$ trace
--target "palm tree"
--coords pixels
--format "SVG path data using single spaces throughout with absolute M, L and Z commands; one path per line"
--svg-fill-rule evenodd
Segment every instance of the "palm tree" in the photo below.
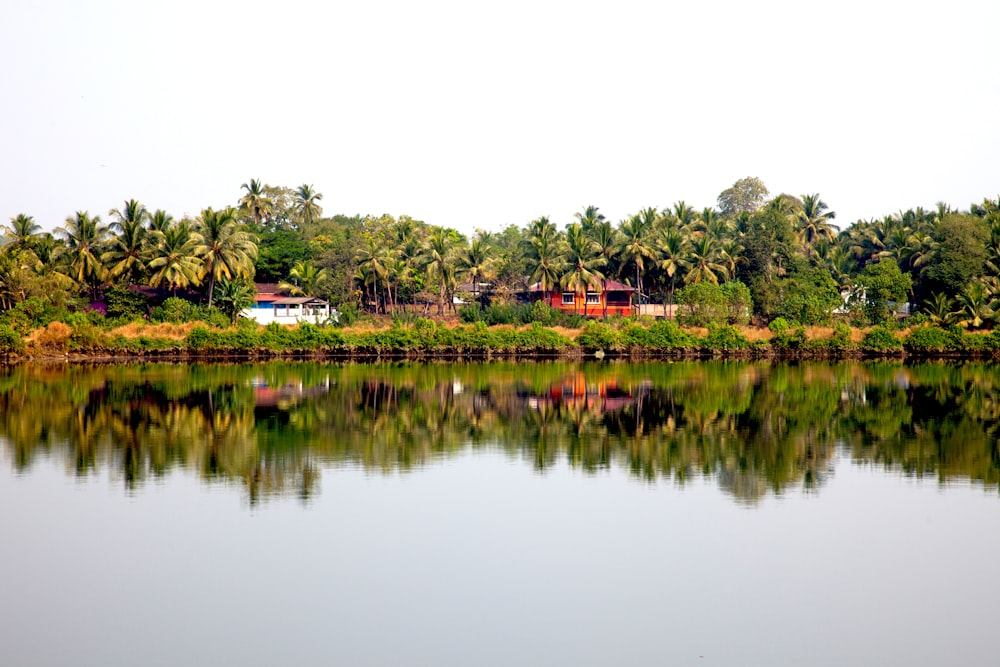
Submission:
M 600 285 L 604 277 L 598 268 L 604 264 L 605 260 L 597 254 L 597 248 L 594 242 L 586 233 L 581 224 L 573 223 L 567 227 L 564 261 L 566 272 L 562 277 L 561 283 L 563 288 L 572 291 L 577 295 L 583 295 L 584 304 L 590 287 Z M 580 300 L 574 299 L 576 305 Z M 578 305 L 574 308 L 578 311 Z
M 100 258 L 104 250 L 108 229 L 101 223 L 99 215 L 91 217 L 88 212 L 78 211 L 75 215 L 67 217 L 64 226 L 55 229 L 65 242 L 64 252 L 68 259 L 68 275 L 80 285 L 90 284 L 95 289 L 98 282 L 104 279 L 105 269 Z
M 148 254 L 147 231 L 143 224 L 142 220 L 128 219 L 122 219 L 111 224 L 111 228 L 118 233 L 110 239 L 109 248 L 101 257 L 102 261 L 110 267 L 110 276 L 114 279 L 125 277 L 128 284 L 133 284 L 139 281 L 146 267 L 145 261 Z
M 387 264 L 390 259 L 390 251 L 372 235 L 366 239 L 366 245 L 359 249 L 356 254 L 355 259 L 363 273 L 373 281 L 374 286 L 375 312 L 378 312 L 379 293 L 378 288 L 378 279 L 387 277 Z
M 593 228 L 606 220 L 605 216 L 600 212 L 598 207 L 592 205 L 585 207 L 582 213 L 575 213 L 574 216 L 582 228 L 585 234 L 591 234 Z
M 241 185 L 241 188 L 247 191 L 241 198 L 239 202 L 239 210 L 245 213 L 249 218 L 253 220 L 255 225 L 259 227 L 264 219 L 273 213 L 274 203 L 267 195 L 263 186 L 259 180 L 255 179 L 251 179 L 249 184 L 245 183 Z
M 327 278 L 329 272 L 324 268 L 318 268 L 308 261 L 300 261 L 295 263 L 289 274 L 290 280 L 279 282 L 278 289 L 294 296 L 314 296 L 317 291 L 318 285 Z
M 952 312 L 953 302 L 946 294 L 938 292 L 931 295 L 930 299 L 924 305 L 924 311 L 928 316 L 929 320 L 936 325 L 942 326 L 951 324 L 954 320 L 954 313 Z
M 682 199 L 674 204 L 673 209 L 673 215 L 677 226 L 684 228 L 689 226 L 695 221 L 697 213 L 688 205 Z
M 469 276 L 472 284 L 474 299 L 478 302 L 480 282 L 484 279 L 488 279 L 492 276 L 493 258 L 493 247 L 481 236 L 472 240 L 471 244 L 460 252 L 458 260 L 459 267 Z
M 687 238 L 678 228 L 668 228 L 663 232 L 658 245 L 659 267 L 667 276 L 671 280 L 668 295 L 668 304 L 673 306 L 673 298 L 677 279 L 688 266 L 687 256 L 689 252 L 689 243 Z
M 439 281 L 438 315 L 444 316 L 444 309 L 445 294 L 449 283 L 454 277 L 454 270 L 452 253 L 454 240 L 449 230 L 437 228 L 430 233 L 423 255 L 423 263 L 434 277 Z
M 723 264 L 717 242 L 714 237 L 705 235 L 692 241 L 690 252 L 689 269 L 684 280 L 686 284 L 693 284 L 704 281 L 719 285 L 719 277 L 724 278 L 728 274 L 727 267 Z
M 242 311 L 252 307 L 254 303 L 253 289 L 247 281 L 239 280 L 230 280 L 224 277 L 219 280 L 218 289 L 217 307 L 230 317 L 231 324 L 235 325 Z
M 41 226 L 36 223 L 33 217 L 25 214 L 19 214 L 10 218 L 10 224 L 0 228 L 3 233 L 3 242 L 13 249 L 18 250 L 31 249 L 34 243 L 41 231 Z
M 957 298 L 958 309 L 953 315 L 957 317 L 958 324 L 962 326 L 977 329 L 981 327 L 986 323 L 993 321 L 996 315 L 997 299 L 981 281 L 973 281 L 960 292 Z
M 198 234 L 192 231 L 189 223 L 185 220 L 171 226 L 164 232 L 152 232 L 153 242 L 153 257 L 148 264 L 152 274 L 150 280 L 152 286 L 166 285 L 176 294 L 177 289 L 199 284 L 202 273 L 202 262 L 198 255 L 198 249 L 202 244 L 202 240 Z
M 649 241 L 649 234 L 650 228 L 641 215 L 634 215 L 622 222 L 619 229 L 621 240 L 620 254 L 623 259 L 634 264 L 635 270 L 635 285 L 640 303 L 641 303 L 642 286 L 642 275 L 645 269 L 645 262 L 655 257 L 655 250 Z
M 215 283 L 222 278 L 230 280 L 242 278 L 247 280 L 252 276 L 258 249 L 255 237 L 243 229 L 236 219 L 236 211 L 230 207 L 218 211 L 208 208 L 203 211 L 197 222 L 196 232 L 200 241 L 194 250 L 202 263 L 202 278 L 208 275 L 208 307 L 212 306 Z
M 159 209 L 148 216 L 149 231 L 156 231 L 165 232 L 172 224 L 174 220 L 172 216 L 162 209 Z
M 821 200 L 819 194 L 802 195 L 802 207 L 796 212 L 797 226 L 797 231 L 800 243 L 810 255 L 814 253 L 814 246 L 821 238 L 831 242 L 838 232 L 837 227 L 830 222 L 836 217 L 835 212 L 829 211 L 826 203 Z
M 597 255 L 602 258 L 605 269 L 602 273 L 602 293 L 607 291 L 607 275 L 612 273 L 613 263 L 618 254 L 620 243 L 619 235 L 609 221 L 605 220 L 593 226 L 590 236 L 595 245 Z M 603 318 L 607 320 L 607 299 L 606 296 L 603 300 Z
M 305 224 L 311 225 L 322 215 L 322 208 L 318 203 L 323 197 L 322 193 L 315 192 L 311 185 L 304 184 L 296 188 L 294 208 Z
M 561 249 L 561 240 L 557 235 L 545 233 L 531 240 L 531 244 L 527 256 L 527 267 L 529 271 L 529 284 L 538 283 L 542 294 L 548 294 L 558 285 L 563 266 L 563 259 Z

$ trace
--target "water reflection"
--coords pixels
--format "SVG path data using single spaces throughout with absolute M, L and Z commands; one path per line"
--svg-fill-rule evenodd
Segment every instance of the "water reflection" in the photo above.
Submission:
M 500 449 L 542 471 L 563 460 L 588 473 L 620 465 L 641 480 L 668 479 L 680 484 L 693 477 L 709 476 L 736 499 L 748 503 L 792 489 L 820 490 L 833 472 L 835 457 L 844 452 L 854 461 L 913 476 L 935 476 L 939 481 L 970 480 L 995 488 L 1000 481 L 997 433 L 1000 402 L 997 367 L 984 364 L 801 363 L 498 364 L 352 365 L 275 363 L 259 365 L 16 366 L 0 373 L 0 436 L 17 471 L 27 471 L 40 455 L 63 460 L 70 475 L 85 476 L 108 470 L 130 492 L 178 467 L 195 472 L 203 479 L 241 485 L 252 504 L 272 494 L 294 494 L 305 499 L 318 492 L 321 468 L 332 464 L 361 466 L 373 471 L 403 471 L 470 449 Z

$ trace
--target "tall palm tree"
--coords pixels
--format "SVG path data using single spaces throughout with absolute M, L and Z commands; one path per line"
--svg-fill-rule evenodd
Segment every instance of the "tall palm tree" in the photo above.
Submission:
M 10 224 L 0 228 L 3 233 L 2 241 L 12 249 L 19 251 L 26 249 L 31 249 L 38 236 L 41 232 L 41 226 L 36 223 L 33 217 L 25 214 L 19 214 L 10 218 Z
M 208 275 L 208 307 L 212 306 L 215 283 L 221 279 L 233 280 L 241 278 L 248 279 L 252 276 L 258 252 L 256 238 L 245 230 L 236 220 L 236 211 L 230 207 L 217 211 L 210 208 L 204 209 L 196 224 L 196 230 L 199 241 L 195 251 L 202 263 L 202 278 Z
M 835 237 L 838 231 L 835 225 L 831 222 L 836 216 L 835 212 L 829 210 L 828 205 L 820 199 L 819 194 L 802 195 L 802 207 L 796 212 L 797 226 L 797 231 L 800 243 L 809 254 L 813 254 L 815 245 L 821 238 L 831 242 Z
M 369 236 L 366 240 L 366 244 L 356 252 L 355 259 L 362 271 L 373 281 L 374 287 L 375 309 L 377 314 L 379 301 L 378 282 L 380 277 L 384 279 L 387 275 L 387 265 L 390 259 L 390 250 L 373 236 Z
M 149 231 L 156 231 L 165 232 L 172 224 L 174 220 L 172 216 L 162 209 L 158 209 L 148 216 Z
M 538 283 L 542 294 L 548 294 L 558 285 L 564 263 L 561 249 L 562 241 L 557 235 L 545 233 L 531 240 L 527 257 L 527 267 L 529 271 L 529 284 Z
M 674 293 L 677 279 L 682 276 L 688 265 L 689 241 L 685 234 L 678 228 L 668 228 L 662 233 L 657 247 L 659 260 L 657 265 L 669 279 L 668 304 L 672 306 Z
M 590 288 L 599 286 L 604 276 L 598 269 L 605 263 L 604 258 L 598 255 L 596 244 L 587 234 L 580 223 L 573 223 L 567 227 L 564 261 L 566 271 L 562 277 L 561 284 L 563 288 L 574 292 L 575 295 L 582 296 L 585 304 L 586 295 Z M 580 299 L 574 299 L 577 312 Z
M 591 234 L 593 228 L 598 224 L 606 220 L 605 216 L 600 212 L 598 207 L 591 205 L 585 207 L 583 211 L 573 214 L 577 221 L 581 226 L 585 234 Z
M 689 258 L 689 268 L 684 280 L 686 284 L 693 284 L 704 281 L 719 285 L 720 277 L 725 277 L 728 272 L 726 267 L 722 261 L 717 241 L 714 237 L 706 235 L 692 240 Z
M 437 280 L 439 284 L 438 314 L 444 316 L 444 310 L 445 294 L 449 283 L 454 277 L 453 252 L 454 241 L 450 231 L 440 228 L 436 228 L 431 233 L 427 241 L 423 256 L 423 263 Z
M 258 179 L 251 179 L 249 183 L 243 183 L 240 188 L 246 191 L 239 201 L 239 210 L 244 213 L 253 220 L 255 225 L 259 227 L 264 219 L 273 213 L 274 204 L 272 200 L 268 197 L 262 184 Z
M 655 256 L 655 250 L 649 237 L 650 228 L 640 215 L 633 215 L 621 223 L 619 230 L 621 241 L 620 255 L 625 261 L 633 263 L 635 270 L 635 285 L 640 303 L 641 303 L 642 285 L 642 276 L 645 270 L 646 262 Z
M 619 252 L 620 240 L 618 233 L 609 221 L 605 220 L 597 224 L 592 228 L 590 236 L 594 243 L 597 255 L 603 259 L 602 284 L 602 293 L 607 291 L 607 276 L 613 272 L 614 262 Z M 606 296 L 603 300 L 603 318 L 607 320 L 607 299 Z
M 111 223 L 111 227 L 115 234 L 109 241 L 108 250 L 101 255 L 102 262 L 110 268 L 110 277 L 116 280 L 125 276 L 127 284 L 133 284 L 139 281 L 146 267 L 146 261 L 148 254 L 147 231 L 141 219 L 123 219 Z
M 308 261 L 300 261 L 295 263 L 289 274 L 290 280 L 280 282 L 278 286 L 280 290 L 285 291 L 294 296 L 314 296 L 317 290 L 318 285 L 327 278 L 329 272 L 324 268 L 318 268 Z
M 203 244 L 200 236 L 191 229 L 190 223 L 185 220 L 172 225 L 163 232 L 152 232 L 153 243 L 152 258 L 148 264 L 152 273 L 150 281 L 153 286 L 165 285 L 176 294 L 177 289 L 199 284 L 202 273 L 202 262 L 198 255 L 198 248 Z
M 674 204 L 673 209 L 673 215 L 677 226 L 684 228 L 690 226 L 695 220 L 697 216 L 695 210 L 688 205 L 682 199 Z
M 493 247 L 481 236 L 472 240 L 469 246 L 459 253 L 458 262 L 459 266 L 470 278 L 472 285 L 474 299 L 478 302 L 480 282 L 492 276 L 493 258 Z
M 105 277 L 105 268 L 100 259 L 105 247 L 108 230 L 97 215 L 92 217 L 85 211 L 78 211 L 72 216 L 67 217 L 64 225 L 55 230 L 65 241 L 64 251 L 67 258 L 68 275 L 80 285 L 89 285 L 96 290 L 96 285 Z
M 322 215 L 322 208 L 318 202 L 324 198 L 322 194 L 315 191 L 311 185 L 303 184 L 296 189 L 295 196 L 294 208 L 306 225 L 311 225 Z

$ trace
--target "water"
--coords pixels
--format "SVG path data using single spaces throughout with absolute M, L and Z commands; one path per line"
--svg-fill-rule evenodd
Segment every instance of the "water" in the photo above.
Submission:
M 0 665 L 398 665 L 647 665 L 992 665 L 998 547 L 997 369 L 990 365 L 750 364 L 344 366 L 275 364 L 259 366 L 20 367 L 0 379 Z

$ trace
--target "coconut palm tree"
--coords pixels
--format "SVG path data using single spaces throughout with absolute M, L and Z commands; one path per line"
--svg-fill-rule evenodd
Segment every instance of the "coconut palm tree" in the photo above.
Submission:
M 598 207 L 592 205 L 586 206 L 582 212 L 575 213 L 574 216 L 582 228 L 585 234 L 590 234 L 594 226 L 606 220 L 605 216 L 600 212 Z
M 111 224 L 112 231 L 116 232 L 109 242 L 107 251 L 102 254 L 102 262 L 109 267 L 110 277 L 115 280 L 125 277 L 127 284 L 134 284 L 139 281 L 146 268 L 146 262 L 148 255 L 147 231 L 141 219 L 127 219 L 123 218 Z
M 531 245 L 527 254 L 527 267 L 529 271 L 529 284 L 538 283 L 542 294 L 550 293 L 558 284 L 563 269 L 562 240 L 555 234 L 544 233 L 530 241 Z
M 677 280 L 687 268 L 689 264 L 687 259 L 690 248 L 689 240 L 680 229 L 673 227 L 665 230 L 660 237 L 657 245 L 658 257 L 658 266 L 669 279 L 668 304 L 672 306 L 674 293 Z
M 378 311 L 379 294 L 378 287 L 380 278 L 385 279 L 387 275 L 387 265 L 391 258 L 391 250 L 373 236 L 368 236 L 365 245 L 356 252 L 355 259 L 363 273 L 372 280 L 374 287 L 373 292 L 376 314 Z
M 492 275 L 492 269 L 494 264 L 493 247 L 481 236 L 472 240 L 468 247 L 460 251 L 458 258 L 459 268 L 468 275 L 472 285 L 474 299 L 478 302 L 480 282 L 485 279 L 489 279 Z
M 236 211 L 230 207 L 218 211 L 208 208 L 203 210 L 196 223 L 196 230 L 199 241 L 195 251 L 202 263 L 200 280 L 208 276 L 208 307 L 212 306 L 215 285 L 218 280 L 225 278 L 229 280 L 248 279 L 253 275 L 254 265 L 258 252 L 257 240 L 236 221 Z
M 322 194 L 315 191 L 311 185 L 303 184 L 296 189 L 295 194 L 295 200 L 293 205 L 295 210 L 306 225 L 311 225 L 322 215 L 322 208 L 318 202 L 324 198 Z
M 262 184 L 258 179 L 251 179 L 249 183 L 243 183 L 240 188 L 247 191 L 239 201 L 239 210 L 244 213 L 259 227 L 264 220 L 273 213 L 274 207 L 273 201 L 268 197 Z
M 328 278 L 328 271 L 324 268 L 318 268 L 308 261 L 298 261 L 289 272 L 289 280 L 279 282 L 278 289 L 294 296 L 315 296 L 318 285 Z
M 561 279 L 561 285 L 563 289 L 572 291 L 577 295 L 581 295 L 585 303 L 586 295 L 590 288 L 600 286 L 604 276 L 598 268 L 604 265 L 605 259 L 597 254 L 598 248 L 579 223 L 573 223 L 566 228 L 566 243 L 564 248 L 565 252 L 563 262 L 566 270 Z M 580 299 L 574 299 L 577 312 Z
M 621 240 L 620 253 L 622 259 L 633 264 L 635 269 L 635 286 L 641 303 L 642 283 L 642 276 L 645 270 L 646 262 L 655 257 L 655 249 L 649 237 L 651 228 L 641 215 L 634 215 L 621 222 L 619 230 Z
M 605 220 L 593 226 L 590 234 L 598 256 L 603 259 L 602 284 L 602 292 L 607 292 L 607 276 L 614 272 L 614 262 L 618 255 L 620 244 L 620 239 L 618 233 L 609 221 Z M 607 300 L 606 297 L 603 301 L 603 318 L 607 320 Z
M 952 324 L 955 316 L 952 310 L 953 306 L 953 301 L 946 294 L 938 292 L 933 294 L 924 304 L 923 310 L 928 316 L 931 323 L 939 326 L 943 326 Z
M 799 241 L 809 254 L 814 254 L 814 246 L 821 238 L 831 242 L 838 233 L 837 227 L 830 222 L 836 217 L 835 212 L 828 210 L 828 205 L 820 199 L 819 193 L 810 195 L 802 195 L 802 208 L 796 211 L 797 231 Z
M 41 226 L 36 223 L 33 217 L 25 214 L 19 214 L 10 218 L 10 224 L 0 228 L 3 233 L 2 241 L 12 250 L 21 251 L 27 249 L 31 249 L 41 231 Z
M 85 211 L 79 211 L 72 216 L 67 217 L 64 225 L 55 229 L 56 233 L 65 241 L 64 252 L 67 259 L 67 274 L 81 286 L 89 284 L 95 292 L 97 283 L 104 279 L 106 272 L 100 258 L 104 251 L 108 230 L 97 215 L 92 217 Z
M 164 285 L 171 289 L 176 296 L 177 289 L 200 284 L 203 264 L 197 253 L 203 242 L 200 236 L 192 230 L 190 223 L 186 219 L 172 225 L 163 232 L 152 232 L 153 249 L 149 266 L 151 273 L 150 282 L 154 287 Z
M 174 220 L 172 216 L 162 209 L 159 209 L 148 216 L 148 226 L 150 231 L 157 231 L 164 232 L 173 224 Z
M 435 228 L 429 236 L 423 254 L 423 263 L 438 282 L 439 286 L 438 314 L 443 316 L 445 296 L 448 286 L 454 279 L 453 251 L 454 245 L 454 239 L 450 231 L 442 228 Z
M 717 240 L 711 236 L 706 235 L 693 239 L 689 253 L 689 268 L 684 280 L 685 284 L 693 284 L 705 281 L 715 284 L 719 284 L 721 278 L 725 278 L 728 272 L 720 253 Z

